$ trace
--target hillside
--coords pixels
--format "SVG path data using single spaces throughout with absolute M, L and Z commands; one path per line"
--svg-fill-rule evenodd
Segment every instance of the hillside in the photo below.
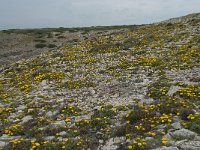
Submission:
M 160 150 L 200 150 L 200 144 L 200 30 L 200 14 L 193 14 L 186 16 L 172 19 L 158 23 L 138 26 L 107 27 L 74 29 L 46 29 L 40 30 L 39 35 L 33 30 L 7 30 L 0 33 L 6 37 L 0 40 L 5 45 L 0 47 L 2 66 L 0 70 L 0 147 L 7 150 L 18 149 L 38 149 L 95 150 L 122 150 L 126 149 L 143 150 L 155 149 Z M 4 39 L 15 38 L 13 44 L 6 43 Z M 34 44 L 42 44 L 46 43 L 44 48 L 36 48 Z M 56 47 L 48 48 L 56 39 Z M 16 49 L 15 44 L 16 40 L 19 47 Z M 21 38 L 22 40 L 25 45 L 19 43 Z M 29 37 L 31 41 L 25 44 Z M 29 50 L 24 49 L 27 45 Z M 17 53 L 16 58 L 12 55 Z
M 31 29 L 13 29 L 0 31 L 0 68 L 3 64 L 5 66 L 9 64 L 17 61 L 22 59 L 26 59 L 34 57 L 44 52 L 49 51 L 54 51 L 54 50 L 59 48 L 68 43 L 74 43 L 82 41 L 86 39 L 102 35 L 111 34 L 115 32 L 123 31 L 127 29 L 128 28 L 133 28 L 137 26 L 135 25 L 131 25 L 129 26 L 106 26 L 93 27 L 71 28 L 62 28 L 64 27 L 57 28 L 53 28 Z

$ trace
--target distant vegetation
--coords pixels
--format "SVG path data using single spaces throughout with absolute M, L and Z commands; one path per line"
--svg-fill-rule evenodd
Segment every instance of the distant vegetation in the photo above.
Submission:
M 44 44 L 38 43 L 40 44 L 36 44 L 35 47 L 38 48 L 43 48 L 47 46 L 48 45 Z
M 43 37 L 48 36 L 46 37 L 50 37 L 53 35 L 50 33 L 54 32 L 57 32 L 62 33 L 66 31 L 72 32 L 83 31 L 84 34 L 85 32 L 85 34 L 89 32 L 90 31 L 94 30 L 95 31 L 99 31 L 119 29 L 126 28 L 134 28 L 142 25 L 124 25 L 122 26 L 101 26 L 85 27 L 68 28 L 61 27 L 59 28 L 50 28 L 34 29 L 16 29 L 2 30 L 3 33 L 11 34 L 12 33 L 19 34 L 34 35 L 39 37 Z
M 47 44 L 49 45 L 40 43 L 38 44 L 36 44 L 35 47 L 38 48 L 42 48 L 46 47 L 51 48 L 58 47 L 54 44 Z
M 50 44 L 46 47 L 51 48 L 58 47 L 54 44 Z

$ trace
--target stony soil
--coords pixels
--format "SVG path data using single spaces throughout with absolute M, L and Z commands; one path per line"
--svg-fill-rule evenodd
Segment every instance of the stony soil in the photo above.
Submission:
M 1 31 L 0 34 L 0 65 L 7 65 L 13 62 L 23 59 L 31 58 L 42 53 L 46 51 L 50 51 L 60 47 L 65 43 L 69 41 L 74 41 L 72 40 L 77 39 L 81 40 L 83 37 L 81 33 L 82 32 L 76 32 L 71 33 L 67 31 L 60 33 L 61 32 L 56 32 L 50 31 L 52 37 L 48 37 L 48 35 L 32 34 L 21 33 L 21 30 L 16 30 L 19 32 L 9 32 L 9 33 Z M 56 46 L 52 48 L 47 47 L 39 48 L 36 47 L 36 44 L 41 44 L 39 43 L 43 44 L 47 44 L 45 45 L 52 44 Z M 42 34 L 43 29 L 41 29 L 38 31 L 40 34 L 40 30 Z
M 75 43 L 79 41 L 83 41 L 85 39 L 89 38 L 93 38 L 98 34 L 104 35 L 113 33 L 123 31 L 123 26 L 122 29 L 118 30 L 114 29 L 105 30 L 105 28 L 102 32 L 102 29 L 94 30 L 91 28 L 82 28 L 72 29 L 58 28 L 32 29 L 23 29 L 25 30 L 16 29 L 6 30 L 0 31 L 0 66 L 5 66 L 19 60 L 35 57 L 40 54 L 47 51 L 53 51 L 56 49 L 58 49 L 67 43 Z M 42 47 L 36 47 L 37 44 L 43 44 L 46 46 Z M 53 45 L 53 47 L 49 47 L 49 45 Z

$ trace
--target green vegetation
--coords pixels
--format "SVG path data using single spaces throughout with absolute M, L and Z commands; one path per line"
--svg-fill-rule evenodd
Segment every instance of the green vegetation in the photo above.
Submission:
M 46 43 L 46 40 L 37 39 L 33 41 L 41 43 Z
M 38 48 L 43 48 L 47 46 L 46 44 L 38 43 L 40 44 L 36 44 L 35 47 Z
M 51 48 L 53 48 L 58 47 L 54 44 L 50 44 L 46 47 Z

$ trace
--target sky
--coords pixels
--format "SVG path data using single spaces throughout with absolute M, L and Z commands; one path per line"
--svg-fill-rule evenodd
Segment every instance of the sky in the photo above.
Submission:
M 168 19 L 185 15 L 192 13 L 200 12 L 200 0 L 0 0 L 0 29 L 23 28 L 34 28 L 57 27 L 77 27 L 94 26 L 117 25 L 123 25 L 144 24 L 162 21 Z

